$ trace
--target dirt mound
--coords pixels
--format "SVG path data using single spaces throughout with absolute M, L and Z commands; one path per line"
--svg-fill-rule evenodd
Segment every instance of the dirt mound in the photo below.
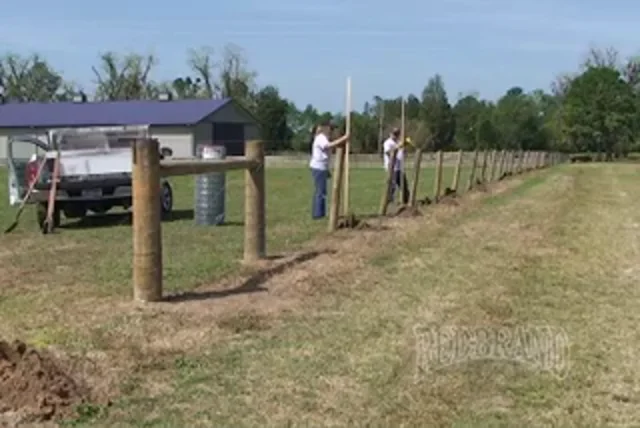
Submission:
M 89 394 L 88 388 L 75 381 L 64 371 L 52 356 L 45 352 L 41 352 L 31 348 L 22 342 L 18 341 L 11 343 L 0 341 L 0 414 L 10 413 L 17 413 L 30 422 L 53 420 L 74 417 L 77 405 L 88 402 Z
M 349 214 L 339 218 L 337 224 L 337 229 L 357 229 L 359 230 L 372 228 L 369 224 L 359 219 L 353 214 Z
M 415 207 L 406 206 L 402 206 L 401 205 L 393 215 L 395 217 L 415 217 L 422 216 L 422 212 L 418 209 Z
M 453 195 L 457 195 L 457 191 L 448 187 L 445 190 L 443 195 L 441 196 L 445 197 Z
M 417 200 L 417 205 L 420 206 L 425 206 L 430 205 L 432 204 L 432 200 L 428 197 L 423 198 L 425 199 Z
M 482 182 L 479 182 L 475 187 L 474 185 L 474 190 L 481 192 L 488 192 L 489 188 L 487 184 Z

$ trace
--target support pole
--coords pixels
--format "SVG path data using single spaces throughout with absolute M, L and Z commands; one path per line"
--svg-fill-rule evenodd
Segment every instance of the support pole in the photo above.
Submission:
M 462 150 L 459 150 L 458 153 L 456 165 L 453 178 L 453 181 L 451 185 L 451 189 L 455 192 L 457 192 L 458 188 L 461 171 L 463 152 Z
M 404 180 L 405 174 L 405 162 L 407 159 L 407 152 L 406 148 L 402 148 L 403 158 L 400 164 L 400 191 L 398 196 L 403 206 L 404 204 L 403 198 L 406 191 L 406 181 Z M 405 118 L 406 115 L 405 110 L 405 100 L 403 96 L 401 106 L 401 144 L 404 144 L 406 139 L 405 126 L 406 119 Z
M 438 202 L 440 199 L 442 191 L 443 167 L 443 154 L 440 149 L 436 154 L 436 174 L 434 184 L 434 202 Z
M 254 167 L 250 168 L 245 171 L 245 219 L 244 262 L 251 263 L 266 257 L 266 216 L 265 212 L 266 204 L 265 171 L 265 157 L 264 142 L 257 140 L 253 140 L 246 143 L 245 155 L 247 159 L 256 163 Z
M 329 218 L 328 231 L 331 232 L 337 230 L 338 223 L 341 204 L 341 192 L 343 185 L 344 164 L 345 158 L 345 149 L 344 145 L 340 145 L 336 150 L 333 182 L 332 185 L 332 191 Z
M 350 213 L 350 162 L 351 142 L 350 140 L 346 142 L 345 149 L 345 154 L 344 169 L 345 167 L 344 178 L 343 203 L 343 215 L 346 216 Z M 346 133 L 350 135 L 351 129 L 351 112 L 352 108 L 351 103 L 351 78 L 348 76 L 346 86 L 346 101 L 345 122 Z
M 488 162 L 488 158 L 489 150 L 485 148 L 483 151 L 483 155 L 481 169 L 481 174 L 480 181 L 483 183 L 487 182 L 486 181 L 486 177 Z
M 498 165 L 499 153 L 495 148 L 493 151 L 492 149 L 491 163 L 491 167 L 489 175 L 489 181 L 492 182 L 495 180 L 495 176 L 496 170 Z
M 162 253 L 160 167 L 159 144 L 157 140 L 149 139 L 138 139 L 133 144 L 132 180 L 133 218 L 133 283 L 135 300 L 145 302 L 156 302 L 162 299 L 163 286 L 162 281 Z
M 476 148 L 473 153 L 473 158 L 471 170 L 469 178 L 467 190 L 469 191 L 474 187 L 475 183 L 475 177 L 477 166 L 479 154 L 478 149 Z
M 422 149 L 418 148 L 416 151 L 416 155 L 414 167 L 414 174 L 411 193 L 410 198 L 410 206 L 415 207 L 417 199 L 418 186 L 421 170 L 422 153 Z

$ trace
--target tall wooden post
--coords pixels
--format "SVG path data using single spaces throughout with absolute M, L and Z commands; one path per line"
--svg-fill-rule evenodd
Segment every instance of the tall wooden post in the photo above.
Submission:
M 473 154 L 473 158 L 471 170 L 469 178 L 467 190 L 471 190 L 474 186 L 475 182 L 475 177 L 477 166 L 479 153 L 477 149 L 475 149 Z
M 345 164 L 344 183 L 343 206 L 343 215 L 346 216 L 350 213 L 350 162 L 351 142 L 350 140 L 346 142 L 345 151 Z M 346 87 L 346 106 L 345 110 L 346 129 L 346 133 L 350 135 L 351 131 L 351 78 L 348 76 Z
M 491 167 L 489 175 L 489 181 L 492 181 L 491 182 L 495 180 L 495 175 L 499 157 L 499 155 L 498 151 L 494 149 L 492 152 L 491 163 Z
M 413 179 L 411 192 L 410 197 L 410 206 L 415 207 L 417 199 L 418 186 L 421 170 L 422 153 L 422 149 L 419 147 L 416 151 L 416 155 L 414 167 L 414 175 Z
M 457 192 L 458 188 L 461 171 L 463 152 L 462 150 L 459 150 L 458 153 L 453 179 L 451 186 L 451 189 L 455 192 Z
M 507 151 L 503 149 L 504 150 L 500 150 L 500 163 L 498 169 L 498 178 L 501 178 L 505 171 L 504 170 L 504 163 L 506 162 L 507 156 Z
M 255 166 L 250 168 L 245 171 L 245 217 L 244 262 L 253 262 L 266 257 L 266 218 L 265 155 L 264 145 L 263 141 L 254 140 L 246 142 L 245 155 L 246 159 L 255 162 Z
M 331 232 L 337 230 L 341 203 L 341 192 L 343 184 L 345 153 L 345 149 L 344 144 L 336 148 L 336 153 L 331 196 L 329 218 L 328 231 Z
M 163 292 L 162 275 L 162 244 L 161 221 L 160 157 L 158 140 L 150 139 L 138 139 L 133 144 L 132 174 L 133 254 L 133 275 L 134 299 L 143 302 L 152 302 L 161 301 Z
M 481 169 L 481 182 L 484 183 L 486 182 L 486 174 L 488 162 L 488 149 L 485 148 L 483 152 L 483 157 Z
M 402 149 L 403 158 L 400 164 L 400 186 L 399 199 L 404 206 L 404 195 L 406 191 L 406 187 L 407 183 L 404 179 L 405 175 L 405 161 L 407 158 L 407 148 Z M 406 123 L 405 100 L 403 96 L 401 107 L 401 131 L 400 144 L 404 145 L 406 141 Z
M 441 150 L 439 150 L 436 155 L 436 175 L 434 183 L 434 202 L 438 202 L 440 199 L 442 188 L 443 170 L 442 172 L 443 166 L 443 154 Z
M 390 154 L 389 168 L 387 172 L 387 176 L 385 180 L 385 186 L 383 190 L 379 213 L 381 216 L 385 216 L 389 205 L 392 186 L 395 186 L 394 179 L 394 169 L 395 163 L 397 156 L 397 150 L 393 150 Z

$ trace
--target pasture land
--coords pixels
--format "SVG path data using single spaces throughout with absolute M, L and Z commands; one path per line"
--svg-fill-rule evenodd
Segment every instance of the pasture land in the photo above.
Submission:
M 40 347 L 48 345 L 83 354 L 92 366 L 78 371 L 97 389 L 115 394 L 111 407 L 86 407 L 74 426 L 436 426 L 630 426 L 640 419 L 637 360 L 639 311 L 640 199 L 636 197 L 640 174 L 634 164 L 564 165 L 495 183 L 489 191 L 466 194 L 459 203 L 425 207 L 422 217 L 371 220 L 371 230 L 348 230 L 324 237 L 326 224 L 309 221 L 310 183 L 307 170 L 268 170 L 268 252 L 284 256 L 266 261 L 261 269 L 240 268 L 242 226 L 230 225 L 209 230 L 194 227 L 188 219 L 163 224 L 168 291 L 192 291 L 172 301 L 140 307 L 130 301 L 131 238 L 128 225 L 86 228 L 70 227 L 53 236 L 39 236 L 28 212 L 21 229 L 1 240 L 0 338 L 20 338 Z M 546 371 L 536 364 L 508 361 L 463 360 L 425 372 L 417 371 L 416 324 L 440 328 L 452 325 L 497 329 L 547 325 L 564 335 L 567 352 L 553 362 L 562 372 Z M 353 208 L 359 215 L 376 211 L 380 196 L 380 172 L 353 170 Z M 229 175 L 229 222 L 241 222 L 242 179 Z M 177 181 L 179 209 L 189 210 L 192 194 L 191 181 Z M 431 194 L 432 180 L 426 172 L 422 193 Z M 7 224 L 12 219 L 4 208 L 1 216 Z

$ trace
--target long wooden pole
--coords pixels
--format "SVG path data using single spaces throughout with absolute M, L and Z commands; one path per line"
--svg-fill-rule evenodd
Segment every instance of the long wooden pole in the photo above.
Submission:
M 472 165 L 467 187 L 467 191 L 470 191 L 475 185 L 476 173 L 479 154 L 477 147 L 474 150 L 473 154 L 473 158 Z
M 390 155 L 389 169 L 388 169 L 386 178 L 385 179 L 385 186 L 383 190 L 379 213 L 381 216 L 385 216 L 387 212 L 388 207 L 390 200 L 391 189 L 394 184 L 393 182 L 394 176 L 394 167 L 396 159 L 397 154 L 397 150 L 393 150 Z
M 345 155 L 345 148 L 343 144 L 336 149 L 333 183 L 332 184 L 332 192 L 330 204 L 328 231 L 331 232 L 337 230 L 341 204 L 341 192 L 343 184 L 343 179 Z
M 437 203 L 440 199 L 442 191 L 443 167 L 443 154 L 440 149 L 436 154 L 436 174 L 434 184 L 434 202 Z
M 344 166 L 345 170 L 344 175 L 343 208 L 343 215 L 348 215 L 350 210 L 350 162 L 351 142 L 350 140 L 346 142 L 345 151 L 345 159 Z M 352 109 L 351 100 L 351 78 L 348 76 L 346 84 L 346 102 L 345 121 L 346 133 L 350 135 L 351 127 L 351 113 Z
M 417 197 L 418 185 L 420 177 L 422 156 L 422 148 L 417 148 L 414 166 L 414 173 L 411 193 L 410 196 L 410 206 L 415 207 L 417 201 Z
M 492 151 L 491 160 L 491 166 L 488 178 L 489 183 L 490 182 L 494 181 L 495 177 L 495 173 L 499 155 L 497 150 L 493 149 Z
M 458 153 L 456 165 L 453 178 L 453 181 L 451 185 L 451 190 L 455 192 L 457 192 L 458 189 L 462 163 L 463 151 L 459 149 Z
M 159 144 L 157 140 L 147 139 L 138 139 L 133 144 L 132 180 L 133 214 L 133 282 L 135 300 L 146 302 L 154 302 L 162 299 L 162 243 L 160 202 L 161 198 L 160 179 L 160 167 Z
M 480 181 L 483 183 L 487 182 L 486 181 L 486 175 L 488 163 L 488 155 L 489 151 L 485 148 L 483 151 L 482 163 L 481 168 Z
M 245 219 L 244 262 L 253 262 L 262 259 L 266 256 L 266 217 L 265 213 L 266 203 L 265 170 L 265 156 L 264 143 L 261 141 L 247 141 L 245 151 L 245 155 L 248 160 L 255 162 L 255 166 L 245 171 Z
M 384 133 L 383 135 L 384 129 L 383 129 L 385 110 L 385 102 L 381 99 L 378 106 L 379 111 L 378 113 L 379 117 L 378 142 L 378 153 L 383 156 L 383 146 L 382 148 L 383 143 Z
M 407 158 L 407 150 L 403 146 L 402 153 L 402 159 L 400 163 L 400 193 L 399 197 L 402 205 L 404 205 L 404 195 L 407 191 L 406 187 L 405 172 L 405 161 Z M 406 136 L 405 131 L 406 114 L 405 109 L 405 101 L 404 96 L 401 101 L 401 144 L 405 143 Z

